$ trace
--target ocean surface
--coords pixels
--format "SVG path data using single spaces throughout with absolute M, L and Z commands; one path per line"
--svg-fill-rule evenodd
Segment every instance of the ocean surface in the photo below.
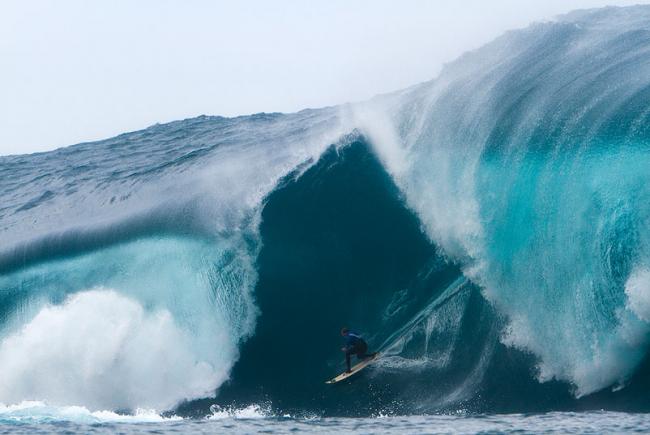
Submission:
M 409 416 L 381 416 L 354 418 L 331 417 L 327 418 L 313 417 L 296 418 L 291 416 L 275 417 L 266 416 L 256 408 L 248 408 L 229 413 L 216 413 L 203 419 L 184 419 L 176 418 L 162 419 L 154 415 L 134 417 L 111 415 L 98 416 L 87 414 L 73 422 L 60 420 L 60 416 L 51 420 L 42 417 L 34 421 L 23 421 L 19 423 L 6 422 L 0 426 L 0 433 L 14 434 L 27 433 L 154 433 L 219 433 L 252 434 L 258 433 L 273 434 L 310 433 L 329 434 L 333 433 L 348 434 L 401 434 L 405 433 L 442 434 L 557 434 L 649 433 L 650 429 L 650 420 L 646 414 L 607 412 L 554 412 L 542 414 L 463 415 L 459 413 L 447 415 Z
M 447 65 L 436 79 L 364 102 L 286 114 L 272 113 L 231 118 L 201 116 L 44 153 L 0 157 L 0 432 L 74 432 L 253 432 L 472 433 L 587 433 L 647 431 L 650 402 L 650 6 L 579 11 L 505 35 Z M 344 324 L 360 331 L 382 358 L 348 382 L 331 386 L 323 383 L 343 369 L 339 331 Z

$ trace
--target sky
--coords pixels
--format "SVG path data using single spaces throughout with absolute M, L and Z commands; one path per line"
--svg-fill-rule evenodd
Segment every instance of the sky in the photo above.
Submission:
M 506 30 L 524 27 L 535 21 L 543 21 L 570 10 L 604 6 L 650 3 L 642 0 L 399 0 L 227 1 L 210 0 L 0 0 L 0 155 L 29 153 L 99 139 L 169 121 L 203 115 L 234 116 L 262 112 L 288 112 L 360 100 L 434 78 L 445 63 L 492 40 Z

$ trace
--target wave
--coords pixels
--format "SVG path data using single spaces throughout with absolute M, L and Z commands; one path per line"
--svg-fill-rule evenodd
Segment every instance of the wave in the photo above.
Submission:
M 592 408 L 648 410 L 650 405 L 645 397 L 649 327 L 650 214 L 648 117 L 650 113 L 650 7 L 641 6 L 580 11 L 506 35 L 446 66 L 437 79 L 365 102 L 292 114 L 261 114 L 237 118 L 199 117 L 42 154 L 0 157 L 0 226 L 4 240 L 0 252 L 0 402 L 14 404 L 35 399 L 54 407 L 82 406 L 89 411 L 153 408 L 187 416 L 210 416 L 210 409 L 241 409 L 267 402 L 273 415 L 369 415 L 425 413 L 452 409 L 519 412 Z M 356 381 L 340 388 L 325 388 L 322 381 L 341 369 L 337 331 L 343 323 L 356 326 L 385 357 Z
M 482 287 L 483 294 L 509 321 L 501 340 L 538 356 L 537 375 L 540 381 L 555 379 L 570 382 L 580 397 L 615 384 L 625 384 L 646 354 L 649 326 L 627 298 L 625 288 L 647 288 L 636 271 L 647 269 L 650 253 L 647 169 L 650 164 L 648 129 L 650 82 L 644 79 L 650 67 L 650 34 L 645 26 L 650 18 L 648 7 L 577 11 L 550 23 L 534 25 L 524 31 L 512 32 L 450 65 L 437 80 L 361 108 L 358 116 L 411 207 L 418 214 L 430 238 L 463 266 L 464 273 Z M 375 130 L 377 112 L 383 120 L 380 131 Z M 392 119 L 392 128 L 387 127 L 385 119 Z
M 0 253 L 0 330 L 4 334 L 2 364 L 12 374 L 3 378 L 0 402 L 13 403 L 36 398 L 54 406 L 83 405 L 93 410 L 151 408 L 165 410 L 182 400 L 210 396 L 226 378 L 238 355 L 238 345 L 253 332 L 257 311 L 252 294 L 256 279 L 254 261 L 258 248 L 257 225 L 260 203 L 283 175 L 317 156 L 320 148 L 342 135 L 335 111 L 322 110 L 316 114 L 308 110 L 292 116 L 266 115 L 229 119 L 204 117 L 151 128 L 98 143 L 84 144 L 50 153 L 2 158 L 1 167 L 4 197 L 2 213 L 4 244 Z M 50 195 L 38 196 L 46 184 Z M 39 358 L 29 359 L 38 347 Z M 105 314 L 100 322 L 97 312 Z M 66 387 L 73 382 L 78 388 Z

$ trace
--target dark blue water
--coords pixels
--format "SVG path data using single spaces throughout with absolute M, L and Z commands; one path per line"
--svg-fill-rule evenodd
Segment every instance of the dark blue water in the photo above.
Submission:
M 199 117 L 41 154 L 0 157 L 0 403 L 1 429 L 16 431 L 129 431 L 366 432 L 619 432 L 647 429 L 650 323 L 650 8 L 641 6 L 578 12 L 506 35 L 448 65 L 436 80 L 357 104 L 286 114 L 260 114 L 237 118 Z M 359 329 L 383 358 L 349 381 L 332 387 L 323 382 L 343 369 L 338 331 L 343 324 Z

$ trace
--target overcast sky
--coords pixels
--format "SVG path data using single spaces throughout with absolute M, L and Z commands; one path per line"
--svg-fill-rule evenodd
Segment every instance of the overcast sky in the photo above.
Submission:
M 78 0 L 1 0 L 0 11 L 0 154 L 29 153 L 111 136 L 162 122 L 208 114 L 230 116 L 266 111 L 287 112 L 369 98 L 378 93 L 399 89 L 435 77 L 443 63 L 453 60 L 464 51 L 478 47 L 508 30 L 579 8 L 646 3 L 650 1 L 588 0 L 461 0 L 416 1 L 350 0 L 297 1 L 117 0 L 94 1 Z

